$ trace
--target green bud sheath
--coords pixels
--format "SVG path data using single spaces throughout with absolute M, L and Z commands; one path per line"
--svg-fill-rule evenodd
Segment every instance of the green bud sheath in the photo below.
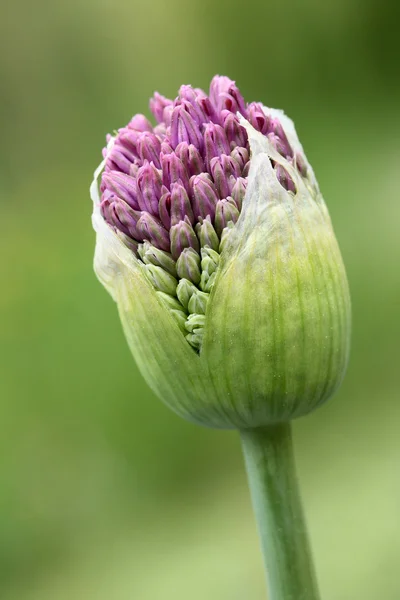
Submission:
M 209 376 L 226 411 L 232 413 L 237 427 L 256 427 L 286 420 L 306 414 L 331 396 L 341 382 L 348 361 L 350 322 L 350 302 L 346 275 L 327 209 L 311 172 L 308 186 L 291 165 L 273 147 L 267 138 L 258 133 L 242 119 L 249 136 L 252 154 L 248 186 L 239 220 L 227 236 L 206 314 L 202 353 L 208 364 Z M 269 157 L 288 171 L 297 189 L 296 196 L 285 190 L 278 182 Z M 302 151 L 291 121 L 278 113 L 293 149 Z
M 348 359 L 350 326 L 350 299 L 345 272 L 328 213 L 310 166 L 305 180 L 292 165 L 278 153 L 273 144 L 242 118 L 249 137 L 251 156 L 249 177 L 240 215 L 224 229 L 220 248 L 216 243 L 210 222 L 198 228 L 200 244 L 221 252 L 214 271 L 208 256 L 201 255 L 212 272 L 212 284 L 202 292 L 189 281 L 181 280 L 175 292 L 183 310 L 176 310 L 158 293 L 174 294 L 173 259 L 168 255 L 171 275 L 160 280 L 157 265 L 149 269 L 158 282 L 158 292 L 146 273 L 146 268 L 108 225 L 100 214 L 97 179 L 104 163 L 97 170 L 91 191 L 94 204 L 93 223 L 97 233 L 95 268 L 97 275 L 117 303 L 127 340 L 140 370 L 153 391 L 181 416 L 206 426 L 241 429 L 262 427 L 306 414 L 330 397 L 342 380 Z M 280 112 L 276 112 L 294 151 L 304 155 L 291 121 Z M 297 193 L 285 190 L 278 180 L 270 159 L 290 175 Z M 186 310 L 197 315 L 206 314 L 193 324 L 186 340 L 184 323 Z M 182 258 L 180 268 L 189 268 Z

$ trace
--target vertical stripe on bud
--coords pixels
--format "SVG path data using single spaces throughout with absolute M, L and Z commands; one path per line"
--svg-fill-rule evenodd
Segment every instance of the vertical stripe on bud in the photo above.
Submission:
M 217 111 L 221 111 L 224 109 L 228 110 L 233 113 L 239 112 L 245 117 L 247 117 L 246 105 L 242 96 L 234 81 L 230 80 L 228 77 L 222 76 L 215 76 L 212 81 L 210 87 L 210 99 Z
M 176 267 L 177 273 L 179 278 L 183 279 L 187 279 L 195 284 L 199 284 L 201 278 L 200 263 L 200 257 L 198 253 L 194 249 L 190 247 L 191 248 L 185 248 L 180 255 L 176 263 Z
M 188 341 L 195 349 L 200 350 L 202 342 L 203 337 L 203 333 L 205 322 L 205 316 L 200 314 L 190 314 L 185 324 L 185 329 L 190 333 L 185 337 Z
M 157 291 L 156 293 L 158 297 L 165 305 L 165 306 L 171 310 L 178 310 L 182 312 L 186 319 L 187 316 L 185 312 L 185 310 L 183 306 L 176 297 L 166 293 L 165 292 Z
M 247 135 L 245 130 L 239 123 L 237 116 L 229 111 L 223 111 L 222 114 L 224 119 L 223 124 L 224 129 L 226 133 L 227 138 L 231 148 L 238 146 L 245 146 L 247 142 Z
M 241 176 L 241 171 L 237 162 L 231 157 L 223 154 L 222 156 L 214 158 L 211 161 L 210 169 L 215 183 L 216 188 L 220 198 L 224 198 L 230 194 L 235 184 L 237 177 Z
M 281 164 L 276 164 L 274 167 L 278 180 L 284 189 L 295 194 L 296 194 L 296 187 L 292 179 L 285 168 Z
M 231 192 L 231 196 L 235 202 L 236 205 L 239 211 L 241 211 L 242 205 L 246 190 L 247 184 L 247 178 L 239 177 L 236 181 L 233 187 Z
M 203 159 L 200 153 L 196 147 L 192 144 L 187 144 L 186 142 L 182 142 L 175 148 L 175 153 L 182 162 L 190 178 L 191 177 L 204 172 L 205 168 Z
M 275 119 L 271 119 L 270 126 L 270 133 L 268 133 L 268 137 L 274 145 L 279 153 L 283 156 L 287 158 L 293 158 L 293 151 L 283 128 L 280 122 L 277 118 L 273 118 Z
M 124 173 L 129 174 L 130 170 L 130 165 L 135 161 L 136 157 L 132 152 L 116 143 L 106 160 L 105 171 L 115 170 L 116 171 L 120 171 Z
M 144 243 L 139 245 L 138 252 L 140 257 L 145 264 L 152 264 L 162 268 L 172 275 L 176 277 L 176 264 L 172 257 L 169 253 L 162 250 L 154 246 L 150 242 L 146 241 Z
M 222 232 L 227 226 L 229 222 L 236 223 L 239 216 L 239 212 L 233 198 L 221 199 L 217 204 L 215 219 L 215 229 L 218 235 L 221 236 Z
M 202 136 L 197 121 L 186 111 L 184 106 L 180 105 L 173 109 L 171 117 L 171 128 L 170 139 L 172 147 L 176 148 L 180 142 L 185 142 L 189 144 L 193 144 L 200 149 L 202 148 L 203 142 Z
M 195 223 L 194 222 L 194 217 L 192 209 L 189 198 L 186 191 L 181 182 L 171 183 L 171 226 L 175 225 L 187 217 L 191 224 Z
M 201 275 L 201 278 L 199 286 L 201 290 L 207 293 L 210 293 L 215 281 L 216 277 L 216 272 L 212 273 L 211 275 L 205 271 L 203 271 Z
M 166 294 L 173 296 L 176 294 L 176 290 L 178 282 L 176 278 L 171 275 L 172 274 L 166 272 L 163 268 L 156 266 L 152 264 L 147 264 L 144 268 L 145 272 L 149 279 L 157 290 Z
M 189 85 L 184 85 L 180 87 L 178 99 L 174 102 L 177 104 L 181 103 L 185 108 L 197 122 L 200 126 L 204 123 L 210 121 L 210 115 L 215 115 L 209 107 L 209 100 L 203 91 L 198 89 L 194 89 Z
M 200 217 L 199 221 L 196 225 L 196 231 L 201 247 L 207 246 L 216 251 L 219 249 L 220 241 L 218 236 L 211 222 L 210 216 L 208 216 L 204 219 Z
M 115 149 L 120 147 L 132 154 L 136 159 L 139 159 L 139 155 L 137 149 L 137 140 L 140 132 L 131 129 L 126 127 L 119 130 L 118 139 L 115 144 L 111 151 L 110 155 L 111 157 Z
M 208 174 L 203 174 L 194 177 L 192 181 L 193 193 L 193 208 L 196 219 L 200 217 L 204 219 L 208 216 L 213 220 L 215 214 L 216 204 L 218 200 L 218 194 L 215 186 Z
M 207 168 L 209 170 L 212 158 L 221 156 L 223 154 L 229 154 L 230 150 L 230 146 L 224 129 L 220 126 L 213 123 L 205 125 L 204 132 L 205 160 Z
M 160 219 L 164 227 L 169 230 L 171 226 L 171 192 L 164 187 L 162 189 L 163 193 L 159 201 L 159 205 L 158 210 Z
M 147 132 L 143 132 L 138 136 L 137 143 L 137 147 L 139 155 L 142 161 L 153 162 L 156 168 L 160 169 L 161 165 L 160 161 L 161 143 L 157 136 L 152 133 Z
M 233 160 L 238 164 L 240 173 L 242 172 L 245 166 L 248 162 L 250 158 L 249 151 L 244 147 L 237 146 L 231 151 L 230 155 Z
M 206 118 L 205 118 L 204 122 L 210 121 L 217 124 L 220 124 L 220 117 L 208 97 L 204 95 L 203 97 L 198 97 L 196 101 L 201 109 Z
M 197 329 L 201 328 L 205 326 L 205 315 L 203 314 L 190 314 L 187 319 L 186 324 L 186 330 L 191 333 L 192 333 Z
M 179 301 L 186 310 L 188 310 L 189 301 L 197 289 L 193 283 L 186 279 L 181 279 L 179 282 L 176 290 L 176 294 Z
M 164 108 L 168 106 L 172 106 L 172 100 L 168 99 L 161 95 L 157 91 L 154 95 L 150 100 L 150 109 L 156 120 L 159 123 L 163 122 L 163 116 Z
M 162 153 L 160 156 L 162 169 L 162 181 L 164 186 L 170 189 L 171 184 L 176 182 L 181 181 L 186 190 L 189 191 L 189 179 L 188 174 L 181 160 L 177 157 L 175 153 L 165 154 Z
M 162 181 L 161 172 L 156 168 L 154 164 L 146 161 L 144 165 L 138 170 L 137 177 L 138 202 L 141 209 L 155 216 L 158 216 L 158 205 L 161 194 Z
M 258 131 L 263 134 L 267 134 L 269 130 L 270 124 L 270 120 L 265 114 L 262 105 L 256 102 L 254 102 L 249 104 L 248 109 L 248 120 L 254 128 Z
M 160 220 L 148 213 L 142 211 L 140 218 L 137 223 L 137 230 L 142 239 L 150 242 L 155 246 L 167 252 L 168 252 L 170 248 L 168 231 L 163 226 Z
M 125 202 L 116 196 L 112 195 L 101 202 L 100 210 L 105 220 L 111 225 L 115 227 L 123 233 L 128 236 L 135 239 L 140 239 L 140 234 L 138 233 L 137 226 L 138 220 L 140 219 L 141 213 L 133 209 Z
M 307 166 L 303 156 L 299 153 L 296 153 L 294 159 L 295 165 L 297 169 L 303 177 L 307 177 Z
M 232 232 L 234 224 L 233 222 L 229 222 L 227 226 L 227 227 L 224 228 L 220 237 L 221 239 L 219 247 L 219 253 L 222 253 Z
M 128 204 L 135 210 L 139 210 L 137 184 L 135 178 L 119 171 L 114 171 L 112 170 L 107 172 L 103 172 L 102 179 L 102 184 L 104 184 L 105 188 L 113 192 Z
M 209 298 L 209 294 L 204 292 L 200 291 L 196 288 L 191 297 L 188 304 L 188 309 L 189 313 L 203 314 L 204 315 L 206 311 L 207 305 Z
M 190 247 L 199 252 L 199 244 L 198 239 L 193 229 L 189 219 L 185 217 L 186 218 L 170 228 L 170 240 L 172 257 L 177 260 L 184 249 Z
M 193 333 L 186 335 L 186 339 L 193 348 L 198 351 L 200 350 L 203 340 L 203 328 L 198 328 L 200 329 L 196 329 Z
M 202 271 L 206 272 L 210 275 L 215 272 L 218 266 L 220 260 L 220 256 L 218 252 L 209 247 L 205 247 L 201 249 L 201 265 Z

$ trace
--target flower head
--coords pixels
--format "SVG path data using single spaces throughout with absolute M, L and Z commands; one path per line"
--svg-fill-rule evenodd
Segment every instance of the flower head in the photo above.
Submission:
M 348 353 L 349 305 L 346 279 L 327 211 L 291 121 L 282 113 L 255 103 L 246 103 L 235 83 L 226 77 L 214 76 L 209 93 L 184 85 L 173 102 L 156 93 L 149 103 L 156 122 L 154 127 L 144 115 L 137 115 L 112 138 L 104 150 L 99 201 L 96 181 L 91 189 L 95 198 L 94 225 L 98 233 L 95 267 L 98 275 L 118 303 L 123 324 L 137 362 L 152 388 L 178 412 L 197 421 L 224 427 L 251 427 L 304 414 L 329 396 L 342 377 Z

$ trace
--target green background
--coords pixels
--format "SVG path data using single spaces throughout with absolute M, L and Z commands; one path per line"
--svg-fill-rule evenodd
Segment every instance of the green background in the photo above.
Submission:
M 148 99 L 155 90 L 172 97 L 183 82 L 206 88 L 215 72 L 235 78 L 246 99 L 285 109 L 293 119 L 328 204 L 348 272 L 352 294 L 354 327 L 351 361 L 345 382 L 332 402 L 294 425 L 297 461 L 323 600 L 397 600 L 400 596 L 400 356 L 400 232 L 400 151 L 398 3 L 369 0 L 211 2 L 98 0 L 3 2 L 0 24 L 1 130 L 0 161 L 1 350 L 0 365 L 0 597 L 5 600 L 260 600 L 265 598 L 263 570 L 237 435 L 198 428 L 174 416 L 148 390 L 131 359 L 112 300 L 96 280 L 91 268 L 94 244 L 88 188 L 107 133 L 127 122 L 135 112 L 148 112 Z

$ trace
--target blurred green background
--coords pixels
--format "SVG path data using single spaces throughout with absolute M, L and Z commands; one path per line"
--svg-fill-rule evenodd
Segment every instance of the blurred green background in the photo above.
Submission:
M 260 600 L 265 598 L 263 571 L 237 434 L 200 429 L 171 414 L 148 390 L 131 359 L 113 303 L 91 271 L 94 242 L 88 186 L 100 158 L 105 134 L 128 121 L 135 112 L 148 112 L 148 99 L 155 90 L 173 97 L 182 82 L 205 88 L 215 72 L 235 78 L 246 99 L 283 108 L 293 119 L 327 201 L 348 271 L 353 299 L 354 329 L 351 362 L 345 383 L 333 401 L 313 415 L 294 424 L 297 461 L 323 600 L 397 600 L 400 596 L 400 353 L 400 202 L 400 97 L 398 27 L 399 3 L 371 0 L 213 2 L 98 0 L 59 2 L 3 1 L 0 25 L 0 110 L 2 142 L 0 146 L 1 357 L 0 364 L 0 598 L 4 600 Z

